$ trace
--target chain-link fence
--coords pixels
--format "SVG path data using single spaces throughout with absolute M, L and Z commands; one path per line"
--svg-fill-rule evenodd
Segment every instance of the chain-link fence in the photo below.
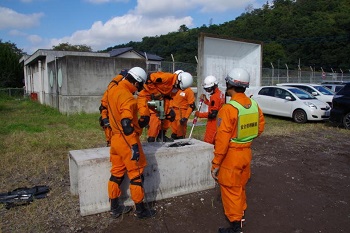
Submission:
M 269 85 L 274 85 L 278 83 L 320 83 L 328 81 L 350 81 L 350 73 L 332 73 L 322 72 L 308 71 L 294 70 L 280 69 L 262 68 L 262 77 L 261 84 L 262 86 Z
M 164 61 L 161 63 L 162 71 L 165 72 L 170 72 L 172 73 L 176 71 L 177 70 L 182 70 L 188 72 L 192 74 L 194 79 L 194 82 L 192 86 L 197 86 L 197 64 L 192 63 L 176 62 L 170 62 Z
M 294 70 L 282 69 L 262 68 L 262 77 L 261 84 L 262 86 L 269 85 L 274 85 L 278 83 L 321 83 L 327 81 L 350 81 L 350 73 L 334 73 L 320 72 L 310 71 Z M 167 72 L 174 72 L 177 70 L 183 70 L 191 73 L 194 78 L 194 82 L 193 86 L 197 86 L 197 64 L 191 63 L 175 62 L 171 62 L 163 61 L 161 65 L 162 71 Z
M 21 97 L 19 98 L 23 98 L 25 97 L 24 93 L 25 95 L 25 89 L 23 88 L 0 88 L 0 95 L 9 96 L 18 98 Z

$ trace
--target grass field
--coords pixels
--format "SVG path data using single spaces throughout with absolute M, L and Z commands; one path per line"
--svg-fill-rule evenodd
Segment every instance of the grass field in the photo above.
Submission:
M 7 212 L 0 204 L 1 228 L 3 232 L 55 232 L 55 224 L 65 224 L 68 228 L 73 224 L 82 220 L 78 213 L 78 199 L 69 195 L 69 182 L 68 151 L 73 150 L 100 147 L 105 146 L 104 135 L 98 123 L 99 114 L 87 114 L 63 115 L 54 109 L 26 99 L 16 99 L 0 96 L 0 174 L 1 178 L 0 187 L 0 193 L 7 192 L 20 187 L 31 187 L 37 185 L 47 185 L 51 188 L 50 197 L 33 203 L 27 206 L 19 207 Z M 266 126 L 265 135 L 281 136 L 292 135 L 296 132 L 305 132 L 305 136 L 316 128 L 326 131 L 333 127 L 323 122 L 317 123 L 297 124 L 288 119 L 284 119 L 272 117 L 266 117 Z M 205 130 L 205 126 L 196 126 L 193 133 L 193 138 L 201 140 Z M 96 224 L 87 216 L 83 224 Z M 348 136 L 349 132 L 342 129 L 335 129 Z M 142 140 L 146 139 L 145 132 L 142 136 Z

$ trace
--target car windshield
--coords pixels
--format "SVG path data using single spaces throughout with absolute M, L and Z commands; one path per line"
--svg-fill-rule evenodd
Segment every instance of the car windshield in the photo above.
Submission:
M 307 92 L 303 90 L 296 88 L 291 88 L 289 89 L 287 89 L 298 97 L 298 98 L 303 100 L 308 99 L 315 99 L 317 98 Z
M 350 84 L 346 84 L 342 89 L 337 92 L 337 95 L 341 95 L 350 96 Z
M 334 93 L 330 90 L 320 85 L 314 85 L 313 87 L 320 92 L 325 95 L 334 95 Z

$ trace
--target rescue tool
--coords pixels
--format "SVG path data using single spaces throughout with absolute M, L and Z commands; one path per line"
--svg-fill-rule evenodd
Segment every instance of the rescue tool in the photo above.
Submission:
M 5 204 L 5 208 L 8 209 L 20 205 L 24 205 L 29 204 L 35 200 L 33 199 L 40 199 L 45 198 L 50 190 L 48 186 L 35 186 L 31 188 L 23 187 L 25 188 L 18 188 L 10 192 L 2 193 L 0 193 L 0 203 L 1 203 Z
M 147 103 L 149 107 L 154 107 L 157 112 L 157 116 L 158 116 L 160 120 L 164 120 L 166 118 L 164 106 L 164 100 L 150 100 L 152 101 L 148 101 L 148 103 Z
M 197 115 L 193 120 L 192 127 L 190 133 L 189 138 L 190 140 L 193 132 L 193 130 L 195 125 L 196 125 L 198 119 Z M 204 101 L 204 99 L 200 99 L 199 104 L 198 110 L 199 112 Z

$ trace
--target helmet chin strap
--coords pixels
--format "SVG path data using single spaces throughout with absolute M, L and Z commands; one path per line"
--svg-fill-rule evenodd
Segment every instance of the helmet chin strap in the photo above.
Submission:
M 181 81 L 182 80 L 177 79 L 175 86 L 175 88 L 182 90 L 181 85 L 180 87 Z

